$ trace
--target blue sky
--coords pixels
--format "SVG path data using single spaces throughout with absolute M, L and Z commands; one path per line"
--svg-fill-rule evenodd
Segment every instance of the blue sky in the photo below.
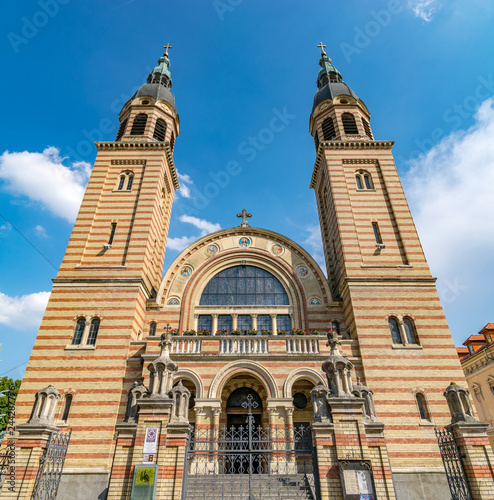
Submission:
M 31 0 L 4 5 L 0 41 L 4 75 L 0 82 L 4 118 L 0 143 L 0 320 L 0 374 L 22 377 L 55 275 L 61 262 L 95 154 L 94 140 L 114 140 L 118 124 L 118 112 L 161 55 L 164 43 L 171 42 L 171 69 L 181 126 L 174 157 L 183 185 L 174 204 L 165 269 L 185 245 L 209 231 L 238 225 L 236 214 L 244 207 L 254 214 L 250 224 L 282 233 L 301 244 L 321 262 L 321 248 L 314 192 L 308 188 L 316 152 L 308 128 L 320 52 L 317 45 L 322 39 L 334 64 L 371 111 L 375 139 L 396 141 L 394 154 L 433 274 L 438 277 L 438 288 L 456 345 L 494 319 L 492 309 L 494 222 L 492 187 L 494 180 L 494 133 L 493 6 L 489 0 L 349 0 L 345 2 L 312 1 L 200 0 L 158 2 L 154 0 L 110 1 Z M 284 117 L 284 129 L 270 134 L 262 131 L 278 113 Z M 255 152 L 246 148 L 250 137 L 270 138 Z M 240 163 L 240 174 L 226 176 L 226 166 L 233 161 Z

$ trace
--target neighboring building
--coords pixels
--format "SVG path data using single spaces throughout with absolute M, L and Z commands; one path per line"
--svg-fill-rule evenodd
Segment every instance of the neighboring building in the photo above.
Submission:
M 462 344 L 467 347 L 457 349 L 458 354 L 480 420 L 489 424 L 487 431 L 491 445 L 494 449 L 494 323 L 489 323 L 476 335 L 472 335 Z
M 307 168 L 307 182 L 316 195 L 328 278 L 308 252 L 284 235 L 248 225 L 251 214 L 241 211 L 242 224 L 204 236 L 186 248 L 162 275 L 174 191 L 179 187 L 172 153 L 180 130 L 166 52 L 143 85 L 122 108 L 116 141 L 95 143 L 99 153 L 32 352 L 17 401 L 18 434 L 16 464 L 21 492 L 17 498 L 30 498 L 39 457 L 53 429 L 73 429 L 58 499 L 129 499 L 135 472 L 147 461 L 145 478 L 135 487 L 143 488 L 157 470 L 157 499 L 180 499 L 183 477 L 187 498 L 246 498 L 250 470 L 266 498 L 292 498 L 298 487 L 298 498 L 312 498 L 311 488 L 320 488 L 321 500 L 342 499 L 342 477 L 346 488 L 363 498 L 429 500 L 450 497 L 434 428 L 448 426 L 458 393 L 463 398 L 456 418 L 475 420 L 460 385 L 467 385 L 391 153 L 393 142 L 374 140 L 367 106 L 344 81 L 323 50 L 309 127 L 317 148 L 314 169 Z M 480 498 L 486 499 L 491 482 L 486 467 L 473 464 Z M 246 417 L 257 425 L 254 446 L 245 436 Z M 443 394 L 451 380 L 459 383 L 450 389 L 453 402 L 449 407 Z M 185 452 L 190 421 L 195 431 L 189 450 Z M 159 335 L 170 327 L 176 335 Z

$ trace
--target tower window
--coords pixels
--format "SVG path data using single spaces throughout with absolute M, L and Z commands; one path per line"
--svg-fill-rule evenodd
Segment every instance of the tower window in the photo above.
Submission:
M 155 336 L 156 334 L 156 326 L 158 325 L 154 321 L 150 323 L 149 330 L 149 336 Z
M 380 232 L 379 227 L 377 222 L 373 222 L 372 224 L 375 238 L 377 244 L 381 244 L 383 243 Z
M 323 136 L 325 141 L 333 140 L 336 136 L 333 118 L 329 117 L 323 121 L 322 126 Z
M 403 322 L 405 332 L 406 342 L 409 344 L 418 344 L 417 336 L 416 333 L 414 325 L 411 319 L 409 318 L 405 318 Z
M 130 175 L 128 179 L 127 186 L 127 191 L 131 191 L 132 189 L 133 182 L 134 176 L 132 175 Z
M 356 179 L 357 189 L 363 189 L 362 179 L 360 175 L 358 173 L 355 177 Z
M 117 224 L 116 223 L 112 223 L 111 226 L 111 231 L 110 236 L 108 242 L 109 245 L 112 245 L 116 229 Z
M 73 397 L 72 394 L 67 394 L 65 397 L 65 404 L 61 420 L 65 422 L 67 422 Z
M 158 117 L 156 124 L 153 136 L 153 138 L 159 141 L 164 141 L 165 139 L 166 132 L 167 126 L 166 122 L 162 119 Z
M 175 136 L 173 131 L 171 134 L 170 142 L 170 146 L 172 151 L 174 150 L 175 140 Z
M 90 345 L 95 345 L 97 336 L 99 329 L 100 323 L 100 319 L 98 318 L 94 318 L 91 322 L 90 327 L 87 344 Z
M 400 344 L 404 343 L 402 341 L 400 332 L 398 322 L 395 318 L 389 318 L 388 322 L 392 338 L 393 345 L 394 344 Z
M 118 190 L 122 190 L 124 185 L 125 179 L 126 178 L 125 175 L 121 175 L 123 176 L 120 176 L 119 181 Z
M 424 395 L 420 393 L 416 394 L 416 400 L 421 420 L 430 420 L 430 416 L 428 411 L 427 406 Z
M 146 125 L 148 116 L 144 113 L 139 113 L 134 120 L 131 131 L 131 135 L 143 135 L 145 130 Z
M 355 135 L 358 134 L 358 130 L 355 119 L 354 115 L 350 113 L 343 113 L 342 116 L 342 121 L 345 134 Z
M 369 122 L 363 118 L 362 117 L 362 122 L 366 135 L 371 139 L 373 139 L 372 133 L 370 127 Z
M 79 318 L 77 321 L 72 341 L 72 345 L 80 345 L 83 335 L 86 323 L 86 322 L 85 318 Z
M 317 131 L 314 137 L 314 140 L 316 149 L 317 151 L 319 144 L 319 140 L 318 133 Z
M 117 142 L 121 140 L 121 139 L 124 134 L 128 122 L 128 118 L 121 122 L 117 133 L 116 140 Z
M 364 181 L 366 189 L 373 189 L 371 179 L 369 174 L 365 174 L 364 177 Z

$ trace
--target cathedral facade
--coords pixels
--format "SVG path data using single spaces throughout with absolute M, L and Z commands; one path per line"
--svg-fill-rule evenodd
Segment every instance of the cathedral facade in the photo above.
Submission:
M 279 233 L 255 227 L 255 214 L 238 213 L 240 225 L 204 236 L 186 248 L 162 274 L 174 192 L 179 186 L 172 153 L 181 128 L 171 85 L 168 50 L 142 86 L 122 108 L 116 141 L 96 144 L 98 152 L 86 192 L 38 334 L 17 401 L 17 489 L 10 498 L 28 498 L 39 485 L 38 463 L 54 432 L 71 431 L 57 499 L 195 498 L 448 499 L 449 489 L 434 429 L 454 423 L 460 440 L 464 422 L 481 448 L 485 437 L 466 398 L 456 414 L 443 394 L 451 381 L 466 387 L 465 379 L 392 156 L 393 141 L 374 140 L 367 106 L 345 82 L 322 48 L 310 128 L 316 147 L 316 164 L 306 180 L 316 195 L 328 277 L 305 249 Z M 473 498 L 492 499 L 492 455 L 472 460 L 472 470 L 466 467 Z

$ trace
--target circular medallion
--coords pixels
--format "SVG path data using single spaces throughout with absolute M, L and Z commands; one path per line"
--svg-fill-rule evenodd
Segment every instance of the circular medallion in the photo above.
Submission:
M 303 409 L 306 408 L 308 402 L 307 398 L 304 394 L 299 392 L 294 395 L 293 399 L 293 403 L 295 407 L 299 409 Z
M 213 245 L 208 245 L 206 250 L 206 254 L 209 256 L 214 256 L 218 252 L 218 248 L 216 245 L 212 244 Z
M 281 255 L 283 252 L 283 247 L 280 245 L 276 244 L 271 247 L 271 250 L 274 255 Z
M 189 277 L 191 275 L 192 271 L 192 269 L 188 266 L 184 266 L 181 271 L 181 275 L 184 277 Z
M 178 299 L 173 298 L 168 301 L 168 305 L 179 305 L 179 303 Z
M 297 273 L 299 277 L 303 278 L 307 277 L 309 273 L 308 269 L 304 266 L 301 266 L 297 268 Z
M 310 305 L 320 305 L 321 303 L 320 299 L 316 298 L 312 298 L 310 301 Z
M 247 247 L 251 245 L 251 241 L 250 239 L 246 237 L 241 237 L 239 241 L 239 245 L 242 247 Z

